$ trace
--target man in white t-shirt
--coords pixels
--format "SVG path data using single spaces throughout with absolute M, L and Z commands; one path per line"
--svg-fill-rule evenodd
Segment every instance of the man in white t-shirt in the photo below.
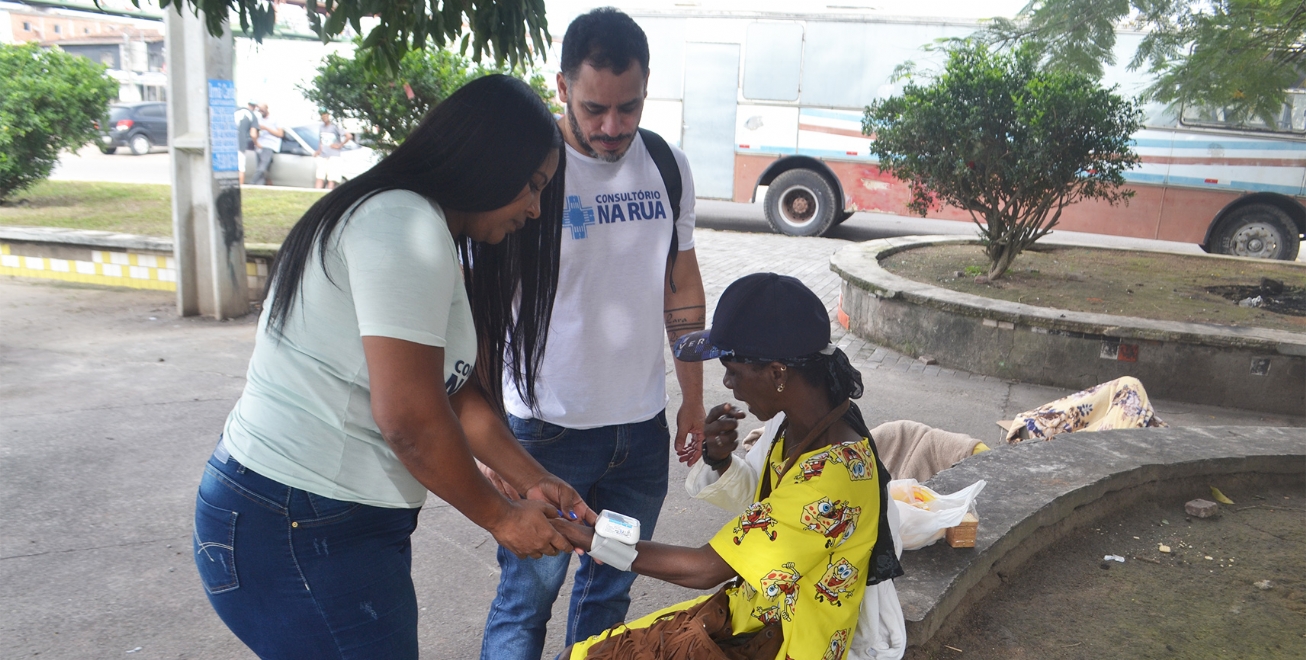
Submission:
M 259 114 L 257 140 L 256 139 L 257 168 L 251 183 L 255 185 L 268 185 L 267 175 L 272 163 L 273 154 L 279 152 L 284 134 L 284 129 L 280 128 L 278 122 L 270 116 L 269 108 L 267 103 L 263 103 L 258 106 Z
M 651 538 L 667 490 L 669 426 L 666 417 L 666 342 L 705 326 L 705 298 L 693 242 L 694 186 L 685 154 L 650 135 L 651 148 L 638 128 L 647 88 L 649 57 L 646 36 L 630 17 L 614 9 L 597 9 L 574 20 L 564 39 L 557 90 L 568 111 L 559 123 L 567 143 L 565 212 L 559 281 L 546 352 L 535 382 L 538 408 L 528 408 L 510 381 L 505 388 L 505 404 L 515 436 L 546 469 L 571 484 L 595 511 L 607 509 L 640 519 L 642 539 Z M 487 619 L 481 657 L 504 660 L 541 658 L 546 626 L 569 564 L 569 555 L 522 561 L 500 548 L 497 556 L 503 573 Z M 590 637 L 625 619 L 634 574 L 596 563 L 587 555 L 580 558 L 569 606 L 565 645 Z M 683 399 L 675 422 L 675 446 L 682 462 L 697 461 L 704 420 L 701 363 L 674 362 Z M 669 180 L 682 191 L 675 205 L 652 153 L 664 154 Z
M 316 170 L 314 187 L 318 189 L 333 189 L 344 179 L 341 172 L 340 159 L 343 145 L 352 139 L 351 134 L 344 132 L 338 125 L 333 122 L 329 112 L 324 108 L 319 110 L 320 114 L 320 123 L 317 127 L 319 138 L 319 145 L 315 155 L 315 166 Z

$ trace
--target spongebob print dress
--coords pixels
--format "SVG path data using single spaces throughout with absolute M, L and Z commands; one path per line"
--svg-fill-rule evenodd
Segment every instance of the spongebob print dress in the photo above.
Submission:
M 722 527 L 709 544 L 742 578 L 742 583 L 728 590 L 733 633 L 757 632 L 767 623 L 781 623 L 784 643 L 776 660 L 842 660 L 853 637 L 864 593 L 870 556 L 878 534 L 880 488 L 873 451 L 869 439 L 828 446 L 803 454 L 783 479 L 776 479 L 785 462 L 780 439 L 773 443 L 767 464 L 774 487 L 768 498 L 756 502 L 740 516 Z M 627 628 L 646 627 L 658 618 L 701 602 L 706 596 L 664 609 L 574 646 L 571 659 L 584 658 L 591 646 Z

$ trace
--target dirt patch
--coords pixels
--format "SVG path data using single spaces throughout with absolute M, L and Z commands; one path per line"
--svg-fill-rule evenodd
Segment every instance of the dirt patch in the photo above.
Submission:
M 1306 502 L 1300 487 L 1254 487 L 1227 493 L 1236 503 L 1211 520 L 1186 517 L 1182 500 L 1141 505 L 1076 532 L 1032 557 L 1017 574 L 1003 576 L 1003 585 L 970 609 L 967 615 L 924 647 L 909 649 L 906 660 L 1164 658 L 1201 660 L 1209 658 L 1304 658 L 1306 653 Z M 1126 562 L 1103 561 L 1105 555 L 1122 555 Z M 1185 496 L 1210 498 L 1210 494 L 1197 492 Z M 1170 553 L 1159 552 L 1159 545 L 1169 546 Z
M 1252 307 L 1260 307 L 1273 313 L 1297 316 L 1306 316 L 1306 289 L 1299 287 L 1291 287 L 1271 278 L 1263 278 L 1259 286 L 1218 286 L 1208 287 L 1207 291 L 1221 296 L 1228 300 L 1239 302 L 1239 306 Z
M 1128 316 L 1158 320 L 1205 323 L 1239 327 L 1250 326 L 1306 333 L 1306 315 L 1295 314 L 1292 301 L 1288 301 L 1287 308 L 1263 305 L 1259 307 L 1239 306 L 1239 301 L 1259 294 L 1231 299 L 1217 291 L 1261 291 L 1263 277 L 1283 284 L 1283 292 L 1299 301 L 1306 290 L 1306 268 L 1286 263 L 1241 261 L 1191 255 L 1055 246 L 1037 246 L 1021 255 L 1004 277 L 993 283 L 976 283 L 975 277 L 988 271 L 987 259 L 978 245 L 936 245 L 899 252 L 879 262 L 886 270 L 909 279 L 980 296 L 1057 309 Z

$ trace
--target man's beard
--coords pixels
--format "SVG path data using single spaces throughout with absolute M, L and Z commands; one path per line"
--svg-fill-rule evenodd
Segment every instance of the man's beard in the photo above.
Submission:
M 578 123 L 575 118 L 575 114 L 569 105 L 566 115 L 568 122 L 573 134 L 580 145 L 588 156 L 610 163 L 618 162 L 624 156 L 630 145 L 628 144 L 626 149 L 618 153 L 601 153 L 595 150 L 581 130 Z M 619 135 L 619 139 L 630 139 L 634 134 Z

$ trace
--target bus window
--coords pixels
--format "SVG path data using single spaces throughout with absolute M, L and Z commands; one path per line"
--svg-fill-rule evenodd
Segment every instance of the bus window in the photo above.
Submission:
M 743 96 L 749 100 L 792 101 L 798 100 L 803 40 L 803 26 L 796 23 L 757 22 L 748 26 L 743 83 Z
M 1283 108 L 1273 125 L 1268 123 L 1261 117 L 1250 117 L 1242 121 L 1238 121 L 1227 115 L 1226 108 L 1206 106 L 1185 106 L 1180 117 L 1181 123 L 1189 126 L 1289 133 L 1306 133 L 1306 90 L 1290 90 Z

